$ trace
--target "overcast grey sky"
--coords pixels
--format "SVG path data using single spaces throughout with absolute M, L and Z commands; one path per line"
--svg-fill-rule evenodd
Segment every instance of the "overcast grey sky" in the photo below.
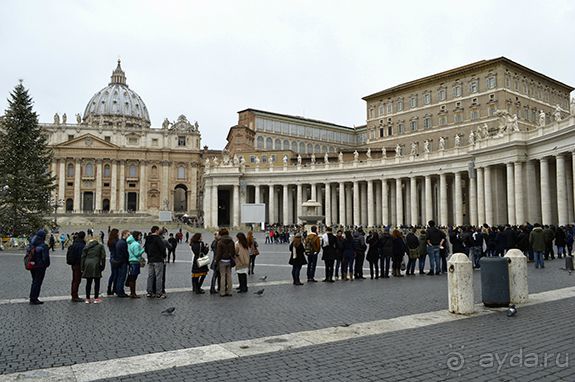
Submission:
M 165 117 L 174 120 L 181 114 L 199 122 L 203 144 L 223 149 L 228 128 L 237 122 L 237 111 L 252 108 L 319 119 L 350 126 L 365 124 L 365 106 L 361 97 L 394 85 L 479 60 L 504 56 L 570 85 L 575 85 L 574 1 L 414 1 L 227 1 L 114 1 L 110 0 L 86 1 L 4 1 L 0 2 L 0 108 L 5 110 L 9 93 L 21 77 L 33 96 L 41 122 L 50 122 L 54 113 L 81 114 L 92 95 L 108 84 L 117 59 L 121 58 L 128 85 L 142 97 L 148 108 L 153 126 L 158 128 Z

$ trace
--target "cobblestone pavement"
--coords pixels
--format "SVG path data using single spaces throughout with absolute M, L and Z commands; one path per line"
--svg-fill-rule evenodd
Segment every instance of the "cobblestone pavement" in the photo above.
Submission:
M 118 358 L 324 328 L 447 309 L 446 276 L 418 276 L 413 277 L 314 284 L 297 287 L 289 285 L 266 285 L 263 297 L 253 296 L 254 286 L 247 295 L 236 295 L 228 299 L 208 295 L 196 296 L 189 292 L 171 293 L 166 300 L 131 300 L 107 298 L 99 305 L 72 304 L 68 300 L 49 302 L 41 306 L 22 304 L 0 304 L 0 317 L 4 318 L 0 331 L 0 381 L 3 374 Z M 525 346 L 524 352 L 562 352 L 573 339 L 573 319 L 567 315 L 574 310 L 574 298 L 525 308 L 512 322 L 499 315 L 471 318 L 463 321 L 289 351 L 170 370 L 137 377 L 146 380 L 188 380 L 199 371 L 201 380 L 221 379 L 231 375 L 237 380 L 286 380 L 285 373 L 293 371 L 293 380 L 351 380 L 363 377 L 367 380 L 440 380 L 457 377 L 457 373 L 447 374 L 446 360 L 441 354 L 464 345 L 465 356 L 477 356 L 489 351 L 513 351 Z M 0 299 L 27 297 L 31 277 L 23 269 L 21 256 L 0 252 Z M 270 283 L 290 280 L 286 245 L 262 245 L 261 255 L 256 266 L 256 276 L 249 281 L 265 285 L 258 277 L 266 274 Z M 573 286 L 575 277 L 560 269 L 563 261 L 547 261 L 545 270 L 536 270 L 529 264 L 529 287 L 531 293 Z M 49 268 L 41 296 L 65 296 L 69 293 L 70 273 L 63 257 L 54 257 L 53 265 Z M 167 288 L 190 287 L 191 255 L 186 245 L 178 246 L 178 262 L 169 265 Z M 518 371 L 490 374 L 488 368 L 479 367 L 470 359 L 470 369 L 462 368 L 466 380 L 491 374 L 491 380 L 528 380 Z M 574 380 L 571 366 L 557 371 L 551 380 Z M 480 301 L 480 272 L 475 272 L 476 303 Z M 171 306 L 176 307 L 176 315 L 164 318 L 159 312 Z M 532 368 L 525 376 L 541 375 L 541 368 Z M 144 278 L 140 277 L 138 290 L 145 286 Z M 323 269 L 318 269 L 319 278 L 323 278 Z M 419 370 L 414 375 L 406 369 Z

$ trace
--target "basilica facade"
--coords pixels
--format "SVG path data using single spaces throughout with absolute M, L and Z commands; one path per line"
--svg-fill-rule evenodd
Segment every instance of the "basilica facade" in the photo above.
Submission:
M 204 163 L 203 210 L 206 227 L 247 223 L 241 214 L 241 204 L 265 203 L 266 222 L 289 225 L 301 222 L 303 202 L 311 200 L 320 203 L 325 224 L 374 226 L 381 225 L 421 225 L 434 218 L 441 225 L 524 223 L 567 224 L 575 219 L 575 111 L 570 96 L 572 87 L 503 57 L 484 60 L 406 83 L 366 96 L 366 125 L 347 127 L 298 117 L 251 109 L 240 112 L 237 126 L 231 127 L 224 156 L 207 158 Z
M 54 154 L 51 166 L 57 185 L 53 197 L 60 213 L 77 214 L 107 214 L 138 213 L 158 216 L 159 211 L 169 211 L 176 214 L 187 214 L 192 217 L 201 215 L 202 163 L 201 137 L 198 122 L 192 123 L 182 114 L 174 122 L 165 119 L 160 129 L 151 127 L 148 110 L 141 97 L 128 86 L 119 60 L 108 85 L 96 93 L 88 102 L 83 115 L 77 114 L 72 122 L 65 115 L 54 114 L 53 123 L 40 124 L 48 136 L 48 141 Z

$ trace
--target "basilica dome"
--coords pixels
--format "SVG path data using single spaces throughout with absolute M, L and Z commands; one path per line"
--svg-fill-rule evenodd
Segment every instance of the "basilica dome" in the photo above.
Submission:
M 120 65 L 120 60 L 118 60 L 118 64 L 111 77 L 111 81 L 108 86 L 97 92 L 89 101 L 85 109 L 83 119 L 85 123 L 100 125 L 105 125 L 124 124 L 128 126 L 150 126 L 150 120 L 147 108 L 139 95 L 128 87 L 125 74 Z

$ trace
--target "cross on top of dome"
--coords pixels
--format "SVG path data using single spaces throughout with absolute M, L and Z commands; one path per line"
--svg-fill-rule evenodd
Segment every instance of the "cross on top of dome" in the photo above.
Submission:
M 126 81 L 126 77 L 124 72 L 121 67 L 121 61 L 119 58 L 118 61 L 116 69 L 112 73 L 110 85 L 115 84 L 121 84 L 127 86 Z

